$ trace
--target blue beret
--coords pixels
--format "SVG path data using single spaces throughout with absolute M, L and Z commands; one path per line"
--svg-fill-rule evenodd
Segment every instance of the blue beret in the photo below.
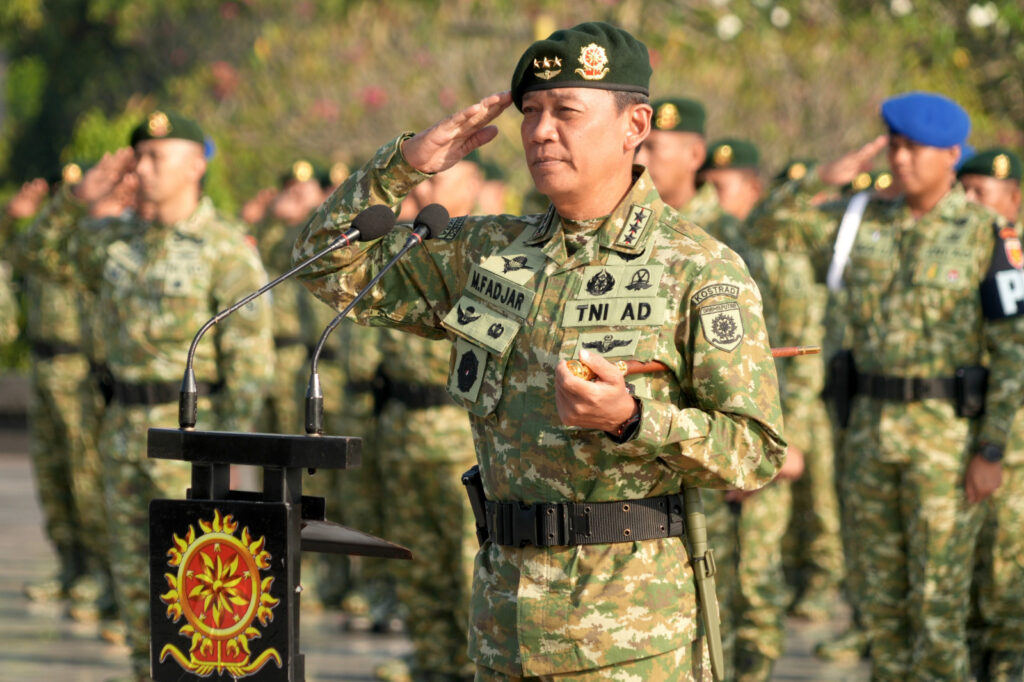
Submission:
M 881 114 L 891 133 L 905 136 L 909 139 L 920 144 L 942 148 L 947 148 L 962 144 L 966 141 L 970 128 L 970 120 L 966 111 L 955 102 L 938 94 L 923 92 L 910 92 L 886 100 L 882 105 Z
M 967 161 L 973 158 L 977 154 L 977 150 L 970 144 L 965 142 L 962 146 L 960 159 L 958 161 L 955 166 L 955 170 L 959 173 Z

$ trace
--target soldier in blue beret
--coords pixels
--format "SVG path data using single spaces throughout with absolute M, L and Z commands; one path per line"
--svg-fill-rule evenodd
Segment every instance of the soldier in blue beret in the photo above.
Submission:
M 1003 476 L 1003 458 L 1024 383 L 1024 300 L 1005 300 L 984 284 L 995 254 L 1014 250 L 1004 236 L 1002 219 L 970 200 L 955 179 L 955 168 L 970 129 L 969 116 L 959 104 L 940 94 L 917 92 L 895 96 L 882 104 L 881 117 L 889 133 L 806 174 L 802 191 L 771 197 L 764 206 L 766 242 L 811 253 L 822 273 L 841 246 L 850 252 L 840 279 L 844 298 L 839 315 L 847 321 L 842 373 L 834 374 L 833 394 L 844 399 L 848 424 L 839 455 L 848 470 L 843 493 L 853 522 L 850 574 L 862 579 L 853 596 L 869 635 L 874 680 L 936 679 L 963 680 L 969 677 L 965 625 L 976 534 L 981 520 L 981 503 L 1000 487 Z M 841 186 L 869 167 L 884 148 L 900 195 L 893 199 L 870 195 L 851 231 L 839 226 L 851 198 L 814 208 L 807 198 L 826 185 Z

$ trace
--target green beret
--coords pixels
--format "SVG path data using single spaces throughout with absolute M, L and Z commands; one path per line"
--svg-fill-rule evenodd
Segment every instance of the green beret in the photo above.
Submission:
M 732 138 L 725 138 L 712 143 L 708 148 L 704 164 L 700 170 L 709 170 L 726 168 L 747 169 L 757 169 L 760 161 L 759 152 L 756 146 L 749 141 Z
M 1007 148 L 996 147 L 983 150 L 968 159 L 963 163 L 958 171 L 958 177 L 968 174 L 972 174 L 989 176 L 999 179 L 1013 179 L 1020 182 L 1024 176 L 1024 165 L 1020 156 Z
M 310 180 L 315 180 L 323 184 L 323 179 L 326 177 L 329 183 L 329 171 L 314 163 L 305 159 L 299 159 L 294 162 L 286 172 L 282 173 L 279 179 L 279 185 L 284 186 L 291 182 L 304 182 Z
M 816 160 L 809 158 L 794 158 L 787 162 L 783 168 L 777 173 L 773 179 L 774 182 L 781 183 L 803 179 L 811 169 L 815 168 Z
M 529 91 L 570 87 L 587 87 L 649 94 L 649 82 L 652 71 L 646 46 L 624 30 L 603 22 L 587 22 L 568 29 L 555 31 L 547 39 L 535 42 L 524 52 L 515 69 L 511 83 L 511 93 L 516 106 L 521 112 L 523 95 Z
M 130 143 L 133 147 L 140 142 L 155 139 L 183 139 L 192 141 L 205 146 L 205 136 L 198 123 L 171 111 L 158 111 L 151 112 L 131 133 Z
M 703 136 L 705 132 L 706 113 L 704 107 L 699 101 L 686 98 L 668 98 L 656 100 L 652 105 L 654 110 L 653 128 L 659 130 L 696 133 Z

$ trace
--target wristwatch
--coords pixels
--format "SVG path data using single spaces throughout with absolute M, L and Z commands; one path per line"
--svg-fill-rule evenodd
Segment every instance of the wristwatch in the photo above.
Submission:
M 618 444 L 624 443 L 631 439 L 635 433 L 638 427 L 642 417 L 642 401 L 638 398 L 633 396 L 635 407 L 634 411 L 631 416 L 623 422 L 613 431 L 606 432 L 609 438 L 614 442 Z
M 978 455 L 987 462 L 994 463 L 1002 462 L 1004 455 L 1004 447 L 1002 446 L 991 443 L 982 443 L 978 449 Z

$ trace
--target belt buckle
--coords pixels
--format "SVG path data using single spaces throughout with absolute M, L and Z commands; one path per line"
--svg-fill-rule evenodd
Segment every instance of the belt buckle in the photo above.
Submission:
M 513 513 L 512 534 L 513 545 L 520 548 L 528 544 L 539 546 L 538 538 L 537 507 L 523 503 L 514 502 L 510 505 L 514 507 Z

